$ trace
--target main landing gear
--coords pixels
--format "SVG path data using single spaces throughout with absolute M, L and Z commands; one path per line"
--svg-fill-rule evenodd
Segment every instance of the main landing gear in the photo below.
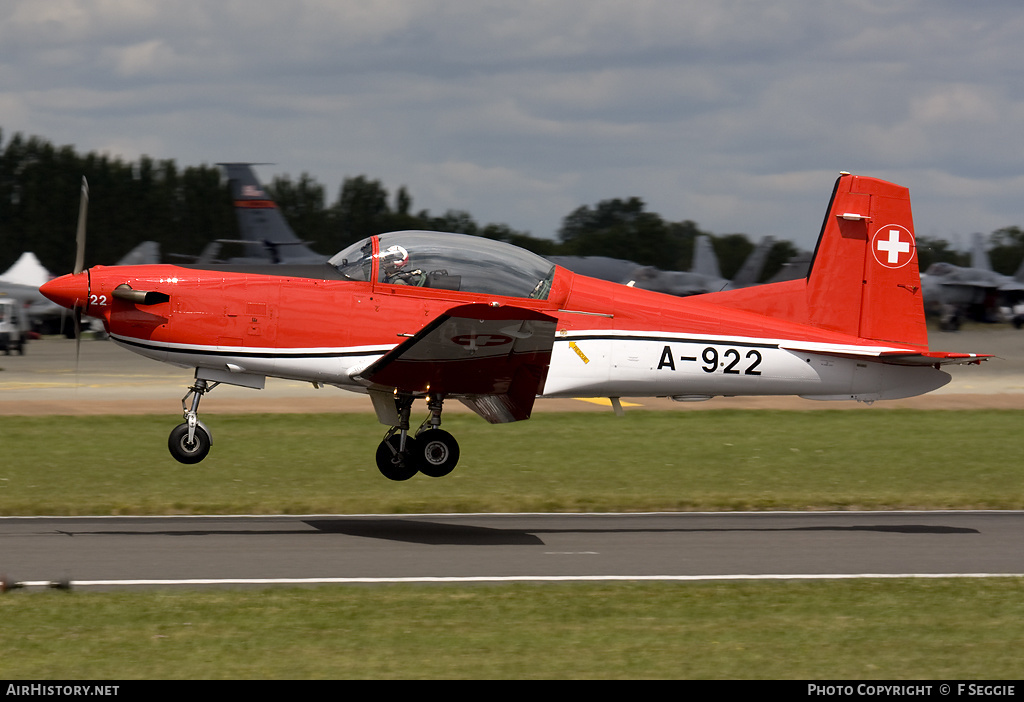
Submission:
M 201 378 L 197 378 L 182 400 L 183 416 L 186 421 L 172 429 L 168 441 L 168 447 L 171 454 L 176 460 L 184 464 L 194 464 L 203 460 L 209 452 L 212 444 L 211 434 L 204 424 L 200 422 L 197 415 L 199 403 L 203 395 L 211 390 L 220 383 L 215 382 L 211 383 Z M 191 397 L 191 405 L 187 404 Z
M 447 475 L 455 468 L 460 456 L 458 443 L 451 434 L 439 428 L 441 421 L 442 397 L 427 397 L 430 413 L 414 434 L 410 435 L 409 416 L 414 397 L 410 395 L 400 395 L 395 400 L 400 420 L 398 426 L 391 427 L 376 451 L 377 467 L 386 478 L 397 481 L 408 480 L 418 472 L 431 477 L 442 477 Z

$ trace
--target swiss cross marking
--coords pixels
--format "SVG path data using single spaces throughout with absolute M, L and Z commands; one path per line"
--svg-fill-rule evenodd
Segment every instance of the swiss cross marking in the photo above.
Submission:
M 876 245 L 877 249 L 887 252 L 888 256 L 887 263 L 894 264 L 898 262 L 900 253 L 907 253 L 910 249 L 910 244 L 900 240 L 900 231 L 892 228 L 889 232 L 889 239 L 885 240 L 879 240 Z
M 872 240 L 872 252 L 876 261 L 883 266 L 890 268 L 900 268 L 908 264 L 913 258 L 916 246 L 913 234 L 907 229 L 899 225 L 887 225 L 878 229 Z

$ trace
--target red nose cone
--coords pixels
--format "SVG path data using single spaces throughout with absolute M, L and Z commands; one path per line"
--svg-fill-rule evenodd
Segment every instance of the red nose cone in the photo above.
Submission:
M 38 289 L 46 297 L 61 306 L 70 309 L 77 307 L 85 307 L 88 301 L 89 291 L 89 281 L 87 272 L 83 272 L 76 275 L 65 275 L 47 282 Z

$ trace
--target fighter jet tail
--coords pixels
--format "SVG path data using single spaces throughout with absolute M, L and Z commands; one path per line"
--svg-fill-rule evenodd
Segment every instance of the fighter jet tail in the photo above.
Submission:
M 244 244 L 246 258 L 263 258 L 278 263 L 299 259 L 322 260 L 327 258 L 307 247 L 305 242 L 298 238 L 288 224 L 275 201 L 266 193 L 255 174 L 250 163 L 220 163 L 227 176 L 238 221 L 241 239 L 238 243 Z

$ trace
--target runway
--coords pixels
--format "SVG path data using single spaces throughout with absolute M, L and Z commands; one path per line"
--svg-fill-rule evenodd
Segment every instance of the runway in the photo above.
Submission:
M 135 587 L 282 585 L 333 583 L 537 582 L 592 580 L 689 580 L 884 577 L 1024 576 L 1024 561 L 1020 548 L 1024 512 L 960 512 L 543 514 L 235 516 L 221 517 L 0 517 L 0 575 L 9 586 L 44 587 L 56 582 L 87 590 Z

